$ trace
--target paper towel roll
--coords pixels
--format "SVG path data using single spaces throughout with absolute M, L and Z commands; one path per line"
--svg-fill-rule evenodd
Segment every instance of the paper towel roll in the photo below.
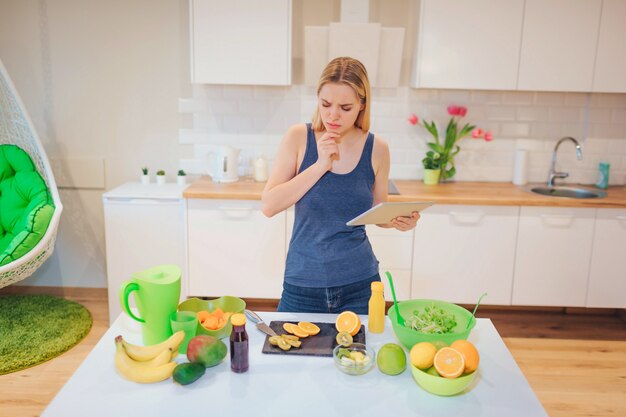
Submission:
M 527 150 L 516 150 L 513 171 L 513 177 L 512 182 L 516 185 L 524 185 L 528 183 L 527 176 Z

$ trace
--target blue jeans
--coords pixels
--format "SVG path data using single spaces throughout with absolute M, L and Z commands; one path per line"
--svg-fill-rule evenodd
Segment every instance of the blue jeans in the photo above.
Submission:
M 376 274 L 371 278 L 351 284 L 343 286 L 324 288 L 315 288 L 295 286 L 287 283 L 283 283 L 283 292 L 278 306 L 277 311 L 282 312 L 329 313 L 340 313 L 347 310 L 352 311 L 358 314 L 368 314 L 368 304 L 371 293 L 371 282 L 376 281 L 380 281 L 380 275 Z

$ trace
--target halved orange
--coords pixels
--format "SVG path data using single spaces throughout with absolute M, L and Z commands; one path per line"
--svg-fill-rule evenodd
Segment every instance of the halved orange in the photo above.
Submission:
M 458 351 L 450 347 L 445 347 L 438 350 L 434 358 L 434 366 L 438 373 L 443 377 L 452 379 L 458 377 L 464 372 L 465 366 L 463 355 Z
M 337 316 L 335 324 L 338 332 L 348 332 L 351 336 L 355 336 L 359 331 L 361 327 L 360 319 L 357 314 L 351 311 L 344 311 Z
M 469 341 L 460 339 L 452 343 L 450 347 L 456 350 L 461 353 L 463 357 L 465 362 L 465 366 L 464 373 L 469 373 L 473 372 L 477 369 L 480 360 L 478 351 L 474 345 Z
M 314 324 L 309 322 L 299 322 L 297 325 L 299 328 L 309 335 L 313 336 L 314 335 L 318 334 L 320 332 L 320 328 Z
M 288 333 L 292 334 L 301 338 L 305 338 L 309 336 L 309 334 L 305 332 L 296 325 L 297 324 L 291 323 L 284 323 L 283 325 L 283 329 L 287 331 Z

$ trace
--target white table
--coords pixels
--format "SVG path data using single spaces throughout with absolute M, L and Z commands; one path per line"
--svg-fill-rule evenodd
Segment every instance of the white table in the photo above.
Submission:
M 121 334 L 132 343 L 141 343 L 140 330 L 137 323 L 122 315 L 117 319 L 43 413 L 42 417 L 57 417 L 190 416 L 233 416 L 270 417 L 339 416 L 343 417 L 362 416 L 524 416 L 548 416 L 489 319 L 479 319 L 469 338 L 477 347 L 481 356 L 479 374 L 468 391 L 453 397 L 439 397 L 426 392 L 415 383 L 409 369 L 399 376 L 388 376 L 375 369 L 362 376 L 350 376 L 338 371 L 330 357 L 293 356 L 260 353 L 265 336 L 250 323 L 246 324 L 250 340 L 250 370 L 242 375 L 231 372 L 229 355 L 220 365 L 208 369 L 203 377 L 191 385 L 181 386 L 169 380 L 154 384 L 143 385 L 127 381 L 117 374 L 114 364 L 114 336 Z M 335 315 L 282 313 L 258 313 L 268 323 L 273 320 L 334 322 Z M 387 342 L 398 342 L 388 320 L 383 334 L 367 334 L 367 343 L 377 350 Z M 187 359 L 181 355 L 178 360 L 183 363 Z

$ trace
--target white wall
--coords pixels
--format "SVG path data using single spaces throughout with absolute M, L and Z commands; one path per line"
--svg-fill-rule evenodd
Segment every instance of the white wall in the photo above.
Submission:
M 174 174 L 182 151 L 177 139 L 181 116 L 177 112 L 177 99 L 189 93 L 188 6 L 186 0 L 153 1 L 95 0 L 1 0 L 0 5 L 0 55 L 24 102 L 50 158 L 55 160 L 54 167 L 65 209 L 61 221 L 56 251 L 51 259 L 32 277 L 21 283 L 29 285 L 52 285 L 98 287 L 106 287 L 102 192 L 129 180 L 136 180 L 140 174 L 140 167 L 145 165 Z M 102 165 L 104 169 L 93 172 L 81 168 L 84 163 Z
M 102 193 L 124 182 L 138 179 L 141 166 L 149 166 L 153 172 L 162 168 L 171 175 L 180 167 L 202 171 L 207 144 L 225 142 L 242 149 L 242 163 L 261 153 L 272 159 L 282 134 L 289 125 L 310 120 L 315 102 L 314 90 L 308 87 L 206 86 L 189 84 L 188 0 L 106 0 L 0 0 L 0 55 L 32 118 L 50 158 L 55 160 L 54 168 L 65 209 L 62 219 L 55 254 L 36 274 L 21 284 L 106 287 Z M 611 161 L 611 184 L 624 184 L 626 169 L 626 94 L 588 94 L 422 90 L 403 87 L 392 90 L 375 90 L 373 95 L 372 130 L 389 140 L 392 156 L 392 178 L 419 178 L 427 133 L 407 123 L 409 112 L 444 122 L 446 105 L 454 103 L 469 107 L 468 120 L 494 132 L 493 143 L 465 140 L 458 161 L 457 180 L 509 181 L 514 150 L 520 146 L 530 150 L 530 180 L 545 181 L 551 149 L 558 138 L 567 134 L 582 140 L 585 158 L 578 163 L 567 143 L 560 149 L 561 168 L 571 171 L 571 182 L 593 183 L 599 159 Z M 321 24 L 338 18 L 338 0 L 328 0 L 313 11 L 308 0 L 296 0 L 294 30 L 301 24 Z M 410 25 L 411 20 L 397 10 L 414 7 L 410 0 L 401 0 L 393 13 L 376 1 L 371 16 L 390 26 Z M 302 59 L 301 34 L 294 33 L 294 62 Z M 410 67 L 403 67 L 402 83 L 407 86 Z M 85 170 L 84 164 L 103 166 L 102 170 Z M 302 82 L 302 73 L 293 75 L 296 82 Z M 405 51 L 404 62 L 410 62 L 410 51 Z M 414 36 L 414 27 L 408 27 L 407 36 Z M 301 66 L 294 64 L 294 71 L 301 71 Z

